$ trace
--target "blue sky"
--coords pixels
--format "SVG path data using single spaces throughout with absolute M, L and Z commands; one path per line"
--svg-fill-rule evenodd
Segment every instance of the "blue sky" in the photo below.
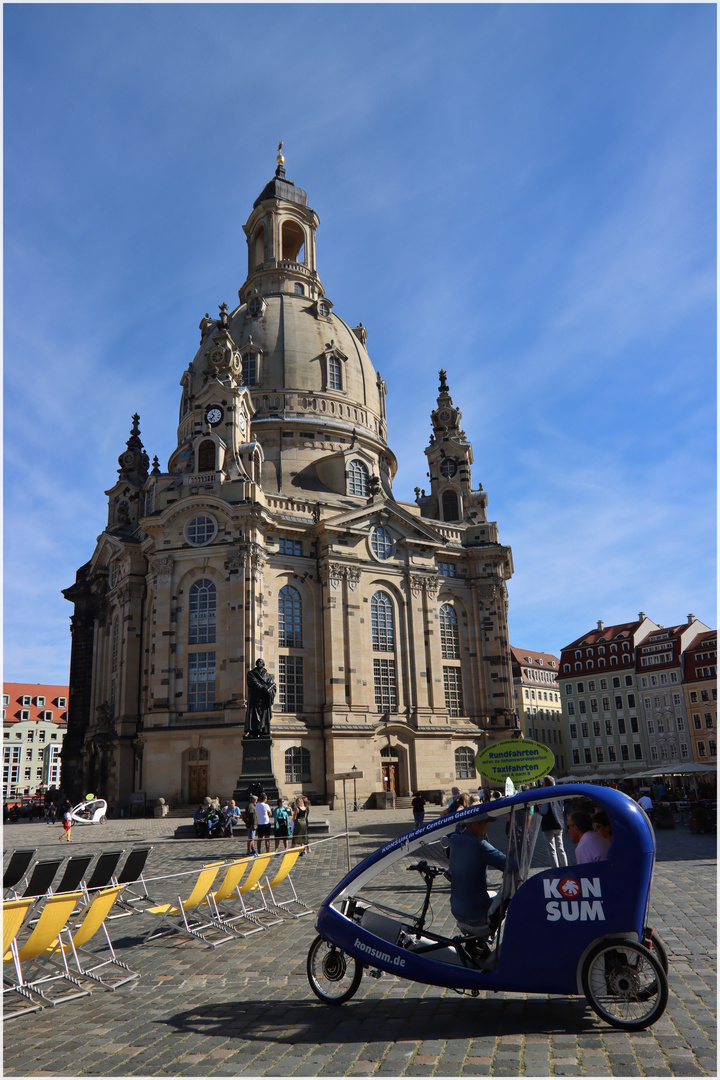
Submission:
M 389 440 L 400 461 L 394 494 L 409 501 L 425 480 L 429 419 L 442 366 L 474 449 L 473 483 L 488 490 L 490 516 L 513 551 L 516 574 L 509 585 L 511 643 L 555 653 L 597 622 L 629 621 L 641 610 L 667 626 L 693 614 L 715 627 L 716 10 L 712 4 L 544 5 L 19 5 L 4 6 L 5 473 L 4 678 L 61 684 L 68 677 L 71 607 L 60 594 L 90 555 L 106 521 L 107 499 L 136 409 L 145 446 L 165 466 L 175 444 L 180 376 L 196 351 L 200 316 L 235 301 L 247 267 L 243 222 L 274 169 L 277 141 L 283 138 L 288 177 L 306 189 L 319 218 L 318 267 L 326 292 L 345 321 L 367 325 L 370 356 L 388 384 Z

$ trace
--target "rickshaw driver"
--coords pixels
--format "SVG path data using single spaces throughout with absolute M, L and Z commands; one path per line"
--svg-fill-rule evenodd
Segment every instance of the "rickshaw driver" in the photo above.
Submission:
M 462 831 L 454 833 L 449 837 L 451 884 L 451 911 L 461 932 L 466 935 L 485 938 L 489 936 L 487 921 L 488 912 L 492 901 L 487 889 L 486 871 L 488 866 L 503 871 L 507 857 L 486 840 L 490 820 L 486 818 L 481 820 L 475 819 L 467 823 Z

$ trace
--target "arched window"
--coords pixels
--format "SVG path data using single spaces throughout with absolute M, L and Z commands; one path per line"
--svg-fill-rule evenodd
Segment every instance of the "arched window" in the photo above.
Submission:
M 302 227 L 293 221 L 285 221 L 282 226 L 281 234 L 282 250 L 282 259 L 300 263 L 305 261 L 304 245 L 305 243 L 305 235 Z
M 296 783 L 310 782 L 311 778 L 310 757 L 309 751 L 303 747 L 295 746 L 285 750 L 285 779 L 286 783 Z
M 328 359 L 328 387 L 332 390 L 342 390 L 342 372 L 341 361 L 335 356 L 331 355 Z
M 209 471 L 214 471 L 216 466 L 216 450 L 215 443 L 211 440 L 205 440 L 200 445 L 198 451 L 198 472 Z
M 442 496 L 443 521 L 457 521 L 459 518 L 459 508 L 457 492 L 451 489 L 447 489 Z
M 389 558 L 392 552 L 392 539 L 388 530 L 381 526 L 377 526 L 372 531 L 370 539 L 370 545 L 373 552 L 377 558 L 384 561 Z
M 279 591 L 278 608 L 278 618 L 279 646 L 302 648 L 302 604 L 299 592 L 291 586 L 287 585 Z
M 440 609 L 440 630 L 442 658 L 459 659 L 460 655 L 457 614 L 451 604 L 443 604 Z
M 265 253 L 264 227 L 261 225 L 255 235 L 254 242 L 254 267 L 260 266 L 264 263 Z
M 388 595 L 379 591 L 374 594 L 371 600 L 371 617 L 373 650 L 391 652 L 395 650 L 392 601 Z
M 470 747 L 465 746 L 455 749 L 455 774 L 457 779 L 472 779 L 476 777 L 475 764 L 475 760 L 476 752 Z
M 365 464 L 359 460 L 354 460 L 350 462 L 348 470 L 348 495 L 368 496 L 369 492 L 369 473 Z
M 210 579 L 202 579 L 192 585 L 189 596 L 189 644 L 199 644 L 214 643 L 216 639 L 216 587 Z

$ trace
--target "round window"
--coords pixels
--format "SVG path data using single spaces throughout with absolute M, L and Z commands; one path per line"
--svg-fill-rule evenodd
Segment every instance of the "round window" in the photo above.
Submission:
M 375 556 L 381 560 L 385 560 L 390 557 L 392 550 L 392 540 L 388 531 L 383 526 L 378 526 L 373 529 L 370 539 L 371 548 Z
M 209 543 L 213 538 L 217 530 L 217 526 L 215 520 L 211 517 L 207 515 L 198 515 L 190 520 L 186 528 L 185 533 L 187 541 L 196 546 L 200 546 Z

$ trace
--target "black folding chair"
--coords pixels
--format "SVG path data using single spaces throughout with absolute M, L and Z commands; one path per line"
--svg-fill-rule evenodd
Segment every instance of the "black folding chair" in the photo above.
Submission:
M 141 846 L 132 849 L 126 860 L 121 872 L 113 878 L 113 884 L 126 886 L 116 900 L 115 908 L 122 907 L 127 910 L 121 911 L 114 910 L 113 914 L 106 915 L 106 921 L 126 917 L 141 910 L 143 901 L 152 906 L 157 902 L 149 896 L 142 873 L 153 846 Z M 128 887 L 139 881 L 143 892 L 138 893 Z
M 72 856 L 69 859 L 57 888 L 53 889 L 53 893 L 58 893 L 75 891 L 80 885 L 87 869 L 95 855 L 91 854 Z
M 83 886 L 85 891 L 88 892 L 98 889 L 108 887 L 112 882 L 112 878 L 115 870 L 124 852 L 124 848 L 116 851 L 105 852 L 99 855 L 95 868 L 91 877 Z
M 6 868 L 3 874 L 3 890 L 7 890 L 11 889 L 22 879 L 32 860 L 36 853 L 36 849 L 18 849 L 13 852 Z
M 35 863 L 32 873 L 26 881 L 26 887 L 20 897 L 41 897 L 47 894 L 51 887 L 55 876 L 64 859 L 64 855 L 53 859 L 39 860 Z

